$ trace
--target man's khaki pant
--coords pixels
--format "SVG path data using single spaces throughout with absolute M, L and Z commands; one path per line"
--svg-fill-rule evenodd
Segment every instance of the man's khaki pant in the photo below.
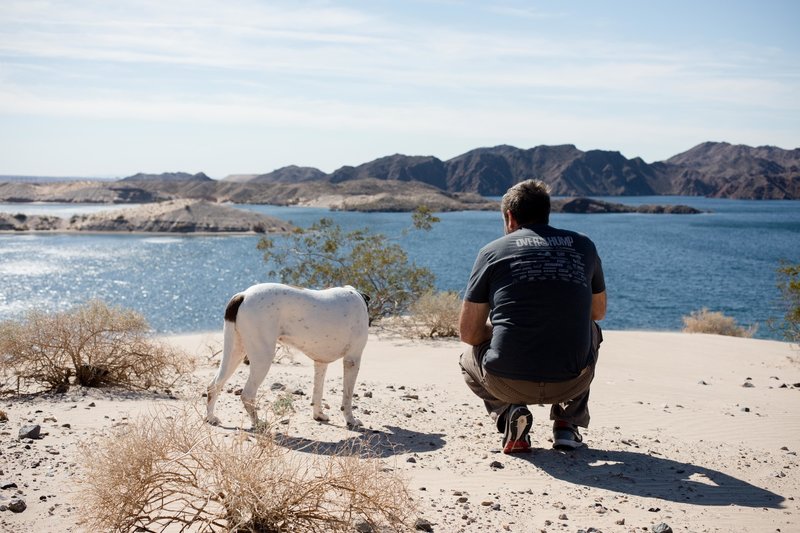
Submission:
M 510 405 L 551 404 L 550 420 L 562 420 L 583 427 L 588 427 L 590 418 L 588 404 L 590 386 L 594 377 L 599 345 L 602 340 L 602 333 L 598 325 L 593 323 L 593 332 L 592 347 L 595 352 L 594 363 L 585 368 L 576 378 L 562 382 L 538 382 L 505 378 L 493 375 L 485 371 L 482 364 L 484 357 L 490 346 L 488 341 L 461 354 L 460 364 L 465 381 L 471 390 L 484 401 L 487 410 L 501 432 L 504 430 L 504 415 Z

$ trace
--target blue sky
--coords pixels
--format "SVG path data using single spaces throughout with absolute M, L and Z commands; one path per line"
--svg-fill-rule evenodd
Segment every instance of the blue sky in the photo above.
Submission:
M 391 154 L 432 155 L 445 160 L 477 147 L 509 144 L 522 148 L 570 143 L 583 150 L 608 149 L 651 162 L 665 159 L 706 140 L 796 148 L 800 139 L 800 1 L 574 1 L 570 2 L 421 0 L 360 2 L 224 0 L 1 0 L 0 5 L 0 174 L 122 177 L 139 172 L 202 171 L 217 179 L 234 173 L 264 173 L 287 165 L 314 166 L 326 172 Z

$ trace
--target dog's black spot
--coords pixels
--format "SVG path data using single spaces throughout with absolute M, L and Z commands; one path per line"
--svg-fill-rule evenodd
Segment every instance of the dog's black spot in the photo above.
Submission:
M 233 296 L 227 305 L 224 316 L 224 320 L 231 322 L 235 322 L 238 312 L 239 307 L 244 300 L 244 295 L 240 293 Z

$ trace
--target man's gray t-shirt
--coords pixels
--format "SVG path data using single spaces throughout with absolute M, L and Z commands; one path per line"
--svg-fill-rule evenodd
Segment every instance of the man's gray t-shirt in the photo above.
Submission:
M 594 359 L 591 350 L 591 295 L 605 291 L 602 265 L 594 244 L 588 237 L 575 232 L 557 229 L 545 224 L 527 225 L 488 244 L 479 252 L 466 289 L 465 300 L 476 303 L 489 303 L 493 331 L 490 348 L 483 361 L 484 367 L 491 374 L 506 378 L 531 381 L 558 382 L 575 378 Z

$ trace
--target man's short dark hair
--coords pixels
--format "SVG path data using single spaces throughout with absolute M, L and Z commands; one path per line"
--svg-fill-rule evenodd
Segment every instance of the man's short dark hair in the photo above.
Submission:
M 501 199 L 501 209 L 504 219 L 509 210 L 518 224 L 549 224 L 550 204 L 549 186 L 540 180 L 528 179 L 512 186 Z

